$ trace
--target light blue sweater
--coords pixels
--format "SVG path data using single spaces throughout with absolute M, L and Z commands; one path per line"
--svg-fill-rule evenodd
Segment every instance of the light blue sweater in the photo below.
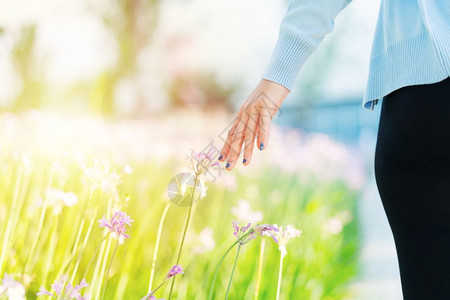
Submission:
M 445 79 L 450 76 L 450 0 L 382 0 L 372 49 L 367 87 L 363 98 L 362 105 L 365 109 L 373 110 L 378 101 L 391 92 L 404 86 L 434 83 Z M 286 13 L 281 23 L 278 40 L 270 61 L 262 77 L 281 84 L 291 91 L 297 75 L 306 60 L 320 44 L 326 34 L 330 33 L 334 26 L 334 19 L 339 13 L 351 0 L 291 0 Z

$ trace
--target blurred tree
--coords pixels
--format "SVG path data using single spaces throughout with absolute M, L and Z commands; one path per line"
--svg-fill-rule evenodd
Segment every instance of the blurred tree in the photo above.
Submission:
M 157 24 L 158 10 L 158 0 L 115 0 L 102 7 L 100 14 L 107 28 L 113 36 L 118 46 L 118 50 L 117 59 L 113 67 L 101 73 L 95 81 L 92 88 L 90 96 L 90 108 L 97 112 L 105 114 L 111 114 L 115 111 L 114 100 L 115 89 L 121 79 L 127 77 L 135 79 L 137 68 L 137 59 L 140 52 L 150 43 L 152 35 Z M 144 99 L 138 99 L 137 111 L 140 111 L 144 104 Z
M 171 82 L 169 88 L 169 94 L 172 107 L 180 107 L 193 105 L 206 109 L 221 109 L 232 110 L 233 108 L 229 100 L 232 93 L 234 92 L 235 88 L 225 88 L 218 82 L 214 74 L 193 73 L 186 72 L 176 76 Z
M 21 83 L 21 88 L 19 93 L 13 103 L 13 110 L 19 110 L 37 108 L 41 106 L 43 101 L 43 76 L 42 61 L 38 60 L 35 56 L 36 25 L 26 25 L 21 28 L 20 33 L 13 46 L 11 51 L 12 63 Z

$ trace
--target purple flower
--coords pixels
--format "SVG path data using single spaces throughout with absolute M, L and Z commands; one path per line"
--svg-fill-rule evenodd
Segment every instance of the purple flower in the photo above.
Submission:
M 236 237 L 241 245 L 243 245 L 259 236 L 266 235 L 272 237 L 275 242 L 278 243 L 278 241 L 274 233 L 279 231 L 275 226 L 265 224 L 261 225 L 257 225 L 251 228 L 250 229 L 251 224 L 249 222 L 247 226 L 239 227 L 237 222 L 233 221 L 234 236 Z
M 131 222 L 133 222 L 133 220 L 125 213 L 121 211 L 118 211 L 114 213 L 114 215 L 108 221 L 105 217 L 104 215 L 101 220 L 97 221 L 101 224 L 98 226 L 107 228 L 111 233 L 115 233 L 117 238 L 123 237 L 125 238 L 129 238 L 129 235 L 125 233 L 126 229 L 126 225 L 131 226 Z
M 55 281 L 51 286 L 54 292 L 53 293 L 47 290 L 41 286 L 38 293 L 35 295 L 40 296 L 50 296 L 56 298 L 63 296 L 63 299 L 69 299 L 84 300 L 91 299 L 89 295 L 82 296 L 80 292 L 82 288 L 88 287 L 88 283 L 83 279 L 79 284 L 74 287 L 71 283 L 67 283 L 68 277 L 63 274 L 59 281 Z
M 51 286 L 55 292 L 58 296 L 62 294 L 65 282 L 67 279 L 67 277 L 63 276 L 64 277 L 59 280 L 61 281 L 56 282 L 53 284 Z
M 72 287 L 72 284 L 69 283 L 66 288 L 66 293 L 70 298 L 74 298 L 79 300 L 86 299 L 86 297 L 81 297 L 80 290 L 85 287 L 88 287 L 88 285 L 84 278 L 80 283 L 81 284 L 74 286 L 76 287 Z
M 157 299 L 154 295 L 151 295 L 144 297 L 139 300 L 166 300 L 164 299 Z
M 153 295 L 166 281 L 167 280 L 179 274 L 184 274 L 184 270 L 181 265 L 179 265 L 175 264 L 169 271 L 166 276 L 163 283 L 154 290 L 148 293 L 147 295 L 140 299 L 141 300 L 165 300 L 163 299 L 155 299 L 157 298 Z
M 233 221 L 233 227 L 234 231 L 233 234 L 237 239 L 241 245 L 242 245 L 249 241 L 249 237 L 253 236 L 252 235 L 252 232 L 248 233 L 247 231 L 248 231 L 251 225 L 250 221 L 246 226 L 239 227 L 238 223 L 237 221 Z M 251 231 L 254 229 L 253 228 L 249 230 Z
M 51 296 L 55 296 L 54 294 L 46 290 L 45 288 L 41 286 L 38 293 L 35 295 L 40 296 L 48 295 Z
M 234 220 L 233 223 L 233 227 L 234 231 L 233 234 L 238 240 L 241 239 L 241 238 L 250 227 L 251 225 L 251 223 L 248 223 L 247 226 L 239 227 L 238 222 Z
M 278 232 L 278 228 L 276 226 L 265 224 L 261 225 L 259 225 L 254 227 L 254 234 L 264 236 L 262 235 L 266 235 L 270 237 L 278 244 L 278 240 L 275 233 Z
M 156 299 L 156 298 L 153 294 L 160 288 L 165 284 L 166 280 L 167 280 L 179 274 L 184 274 L 182 266 L 180 265 L 175 264 L 169 271 L 166 276 L 162 284 L 142 298 L 139 300 L 165 300 L 163 299 Z
M 181 265 L 177 265 L 177 264 L 170 269 L 166 276 L 166 279 L 168 279 L 175 276 L 179 274 L 184 274 L 184 270 Z
M 52 292 L 46 290 L 45 288 L 41 286 L 38 293 L 37 292 L 37 296 L 42 296 L 47 295 L 57 297 L 61 295 L 63 291 L 65 283 L 68 279 L 69 278 L 65 275 L 63 275 L 60 279 L 59 281 L 55 281 L 51 286 L 54 291 L 54 293 L 50 293 Z

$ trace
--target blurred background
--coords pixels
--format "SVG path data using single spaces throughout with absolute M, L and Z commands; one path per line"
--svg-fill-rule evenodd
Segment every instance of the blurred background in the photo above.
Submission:
M 57 149 L 79 148 L 87 156 L 109 156 L 114 164 L 125 165 L 130 158 L 119 153 L 125 149 L 134 159 L 155 160 L 169 166 L 167 175 L 177 172 L 172 159 L 177 156 L 182 161 L 191 147 L 201 151 L 210 141 L 221 147 L 221 138 L 239 106 L 258 83 L 277 40 L 279 25 L 289 1 L 269 0 L 226 1 L 222 0 L 78 0 L 16 0 L 0 2 L 0 97 L 2 148 L 33 156 L 32 152 L 44 149 L 54 156 Z M 357 190 L 356 207 L 360 234 L 358 258 L 359 270 L 349 285 L 355 299 L 402 299 L 393 239 L 376 188 L 373 172 L 373 160 L 381 101 L 374 111 L 363 110 L 361 103 L 367 77 L 370 51 L 380 1 L 355 0 L 336 19 L 335 28 L 301 70 L 294 89 L 282 106 L 281 111 L 275 119 L 273 138 L 265 154 L 255 153 L 254 163 L 243 174 L 252 174 L 259 162 L 271 160 L 281 164 L 275 157 L 288 141 L 285 136 L 286 132 L 301 132 L 293 137 L 308 140 L 307 136 L 317 134 L 331 143 L 321 145 L 329 151 L 336 145 L 343 147 L 357 170 L 345 175 L 338 173 L 338 177 L 345 177 L 352 191 Z M 305 156 L 291 160 L 298 163 L 291 172 L 301 175 Z M 251 185 L 251 176 L 240 182 Z M 294 148 L 288 157 L 297 155 Z

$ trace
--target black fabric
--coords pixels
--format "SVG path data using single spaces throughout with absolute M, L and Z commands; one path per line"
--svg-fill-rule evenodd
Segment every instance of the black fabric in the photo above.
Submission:
M 445 80 L 434 84 L 404 87 L 390 94 L 383 99 L 375 154 L 375 177 L 379 193 L 393 234 L 396 247 L 404 299 L 409 300 L 439 299 L 450 300 L 450 77 Z

